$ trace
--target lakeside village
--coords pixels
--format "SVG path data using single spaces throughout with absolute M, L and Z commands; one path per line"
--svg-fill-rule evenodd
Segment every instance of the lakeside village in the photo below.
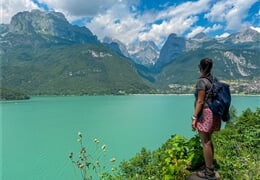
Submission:
M 260 78 L 259 80 L 247 81 L 243 80 L 235 81 L 224 82 L 230 85 L 230 90 L 232 94 L 243 95 L 260 95 Z M 152 93 L 161 94 L 194 94 L 195 89 L 195 85 L 188 85 L 172 84 L 167 85 L 169 86 L 168 90 L 158 90 Z M 3 100 L 15 100 L 13 99 L 19 100 L 26 99 L 30 99 L 29 95 L 23 94 L 25 93 L 13 91 L 8 89 L 0 88 L 0 101 Z M 125 95 L 127 94 L 123 91 L 119 91 L 117 95 Z
M 230 86 L 230 90 L 232 94 L 247 95 L 260 95 L 260 78 L 259 80 L 247 81 L 243 80 L 235 81 L 226 81 L 225 83 L 229 84 Z M 195 88 L 194 85 L 186 85 L 174 84 L 170 84 L 168 85 L 169 89 L 167 92 L 167 93 L 184 94 L 188 93 L 186 94 L 194 93 Z

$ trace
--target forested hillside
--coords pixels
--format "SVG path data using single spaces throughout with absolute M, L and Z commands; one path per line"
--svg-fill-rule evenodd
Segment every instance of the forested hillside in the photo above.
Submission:
M 32 47 L 20 47 L 10 51 L 11 57 L 6 56 L 2 57 L 2 61 L 1 65 L 2 69 L 2 73 L 1 86 L 11 89 L 18 89 L 27 93 L 27 94 L 40 95 L 82 95 L 105 94 L 120 94 L 137 93 L 150 92 L 151 88 L 139 77 L 129 61 L 125 58 L 119 57 L 112 52 L 101 46 L 87 44 L 85 45 L 68 45 L 51 46 L 47 48 L 38 48 L 31 51 Z
M 19 100 L 30 99 L 30 97 L 22 92 L 18 91 L 10 90 L 11 89 L 0 88 L 0 100 Z

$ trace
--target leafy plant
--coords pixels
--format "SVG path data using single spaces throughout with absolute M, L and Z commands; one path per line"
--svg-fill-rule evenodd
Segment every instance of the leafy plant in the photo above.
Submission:
M 122 172 L 122 176 L 127 179 L 136 179 L 137 177 L 141 179 L 163 179 L 167 180 L 174 179 L 183 179 L 189 174 L 191 170 L 202 164 L 203 160 L 202 151 L 199 138 L 197 135 L 189 140 L 182 136 L 176 135 L 172 135 L 170 139 L 165 142 L 160 149 L 151 152 L 142 147 L 142 151 L 128 161 L 124 161 L 120 164 L 120 168 Z
M 132 180 L 133 179 L 158 179 L 158 177 L 160 177 L 161 172 L 160 174 L 159 164 L 159 160 L 160 156 L 158 152 L 152 152 L 143 147 L 141 150 L 141 152 L 136 154 L 136 156 L 132 158 L 128 161 L 124 161 L 120 163 L 119 167 L 121 171 L 121 177 L 124 179 Z
M 161 163 L 162 171 L 163 175 L 163 179 L 167 180 L 174 179 L 185 179 L 186 176 L 190 174 L 190 170 L 197 167 L 199 164 L 200 166 L 203 161 L 202 150 L 198 136 L 193 137 L 189 140 L 185 138 L 182 136 L 177 135 L 173 135 L 166 143 L 163 147 L 165 159 Z
M 219 170 L 222 178 L 225 179 L 260 179 L 260 166 L 259 162 L 260 154 L 259 148 L 260 150 L 260 108 L 257 108 L 256 112 L 252 112 L 250 109 L 246 109 L 241 116 L 237 117 L 236 121 L 231 125 L 226 126 L 226 128 L 221 131 L 213 136 L 215 144 L 216 158 L 220 166 Z
M 89 180 L 99 178 L 100 180 L 107 179 L 111 176 L 110 175 L 107 170 L 105 164 L 105 160 L 104 158 L 106 154 L 106 146 L 105 144 L 101 146 L 99 140 L 95 138 L 93 141 L 95 143 L 96 149 L 94 153 L 89 154 L 90 152 L 87 153 L 87 149 L 83 144 L 83 136 L 81 132 L 79 132 L 78 135 L 79 136 L 78 141 L 80 145 L 80 150 L 77 156 L 76 157 L 72 151 L 69 155 L 69 157 L 73 165 L 80 170 L 81 175 L 83 180 Z M 110 162 L 113 163 L 117 160 L 114 158 L 110 158 Z

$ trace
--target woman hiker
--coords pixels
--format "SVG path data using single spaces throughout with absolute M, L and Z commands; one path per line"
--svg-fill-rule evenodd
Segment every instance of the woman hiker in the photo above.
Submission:
M 201 75 L 196 84 L 195 99 L 195 105 L 194 112 L 192 118 L 192 128 L 198 130 L 200 138 L 203 148 L 203 152 L 205 163 L 203 170 L 197 172 L 197 176 L 201 177 L 201 178 L 214 180 L 217 179 L 215 174 L 213 162 L 214 156 L 214 149 L 213 144 L 211 138 L 213 131 L 219 131 L 221 126 L 221 119 L 213 116 L 212 112 L 205 101 L 211 102 L 212 98 L 211 87 L 211 82 L 207 78 L 211 79 L 213 82 L 213 77 L 211 74 L 211 70 L 213 66 L 212 60 L 208 58 L 205 58 L 200 61 L 199 68 Z

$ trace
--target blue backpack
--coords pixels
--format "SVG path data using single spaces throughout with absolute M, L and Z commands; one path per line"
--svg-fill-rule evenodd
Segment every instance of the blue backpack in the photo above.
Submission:
M 230 120 L 229 109 L 231 102 L 231 97 L 229 85 L 222 82 L 220 82 L 213 77 L 213 81 L 209 78 L 207 76 L 206 80 L 207 78 L 211 83 L 212 85 L 210 90 L 213 95 L 212 102 L 208 102 L 206 99 L 206 102 L 213 113 L 213 115 L 222 117 L 222 120 L 226 122 L 226 121 Z

